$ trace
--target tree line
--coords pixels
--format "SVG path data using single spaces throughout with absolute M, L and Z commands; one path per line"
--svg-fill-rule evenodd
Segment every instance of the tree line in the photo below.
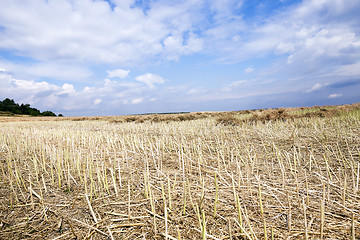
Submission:
M 0 102 L 0 111 L 9 112 L 15 114 L 23 115 L 38 116 L 56 116 L 56 114 L 51 111 L 44 111 L 42 112 L 39 110 L 30 106 L 30 104 L 22 104 L 20 105 L 17 103 L 12 99 L 6 98 L 5 100 L 1 101 Z M 59 114 L 59 116 L 62 116 L 62 114 Z

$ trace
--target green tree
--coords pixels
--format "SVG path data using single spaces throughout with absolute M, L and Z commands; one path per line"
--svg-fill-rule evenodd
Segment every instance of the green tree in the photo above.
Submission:
M 31 104 L 22 104 L 20 105 L 16 103 L 13 99 L 6 98 L 5 100 L 1 101 L 0 102 L 0 111 L 5 111 L 10 112 L 14 114 L 21 114 L 35 116 L 56 116 L 56 114 L 50 111 L 45 111 L 41 113 L 41 111 L 35 108 L 33 108 L 29 105 Z
M 56 114 L 50 111 L 45 111 L 40 114 L 43 116 L 56 116 Z
M 8 111 L 14 113 L 16 113 L 19 107 L 19 105 L 15 103 L 16 102 L 12 99 L 6 98 L 7 99 L 3 100 L 0 106 L 1 106 L 0 110 L 3 111 Z

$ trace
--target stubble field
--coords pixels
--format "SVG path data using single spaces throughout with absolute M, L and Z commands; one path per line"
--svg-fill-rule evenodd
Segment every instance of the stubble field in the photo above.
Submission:
M 200 113 L 80 118 L 54 118 L 0 117 L 0 239 L 360 239 L 360 193 L 359 189 L 360 153 L 360 104 L 354 105 L 215 113 Z

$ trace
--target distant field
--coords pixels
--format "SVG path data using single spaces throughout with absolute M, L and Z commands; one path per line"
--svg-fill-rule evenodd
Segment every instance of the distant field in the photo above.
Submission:
M 0 239 L 360 239 L 360 104 L 353 105 L 217 112 L 136 115 L 112 117 L 33 117 L 0 115 Z

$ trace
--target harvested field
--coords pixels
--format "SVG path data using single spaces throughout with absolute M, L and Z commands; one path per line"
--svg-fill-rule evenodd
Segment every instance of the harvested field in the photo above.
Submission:
M 211 112 L 157 115 L 140 115 L 113 117 L 66 117 L 60 118 L 0 117 L 0 239 L 360 239 L 360 104 L 344 106 L 259 110 L 215 113 Z

